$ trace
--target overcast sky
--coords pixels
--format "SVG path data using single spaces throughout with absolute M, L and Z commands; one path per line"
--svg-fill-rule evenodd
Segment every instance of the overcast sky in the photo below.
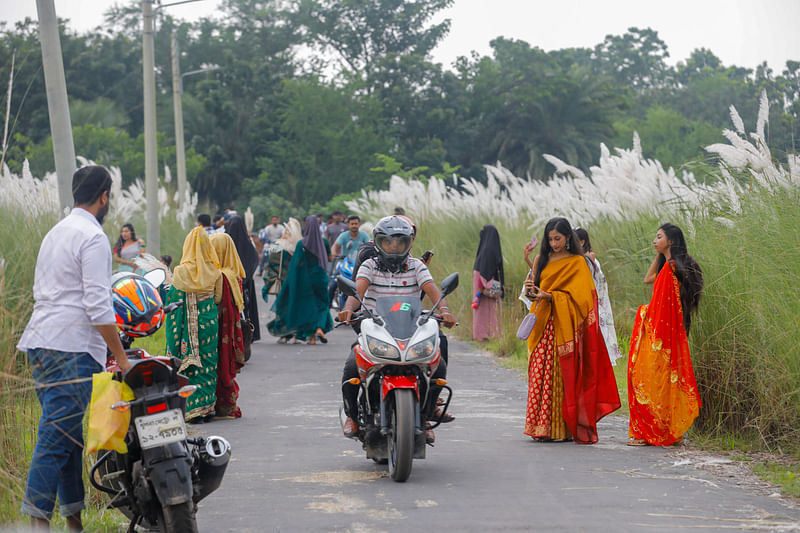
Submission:
M 520 39 L 546 50 L 574 47 L 592 47 L 609 34 L 622 34 L 631 26 L 654 28 L 669 47 L 672 64 L 687 57 L 693 49 L 703 47 L 710 49 L 726 64 L 753 68 L 765 59 L 777 74 L 783 70 L 787 59 L 800 60 L 800 0 L 485 0 L 455 0 L 454 5 L 437 19 L 448 18 L 452 21 L 451 32 L 434 52 L 434 60 L 449 65 L 459 55 L 468 55 L 473 49 L 482 54 L 490 53 L 489 42 L 497 36 Z M 55 0 L 57 16 L 70 19 L 72 27 L 85 32 L 102 23 L 102 14 L 113 0 Z M 0 0 L 0 20 L 14 22 L 28 16 L 36 18 L 36 0 Z M 190 20 L 215 14 L 220 0 L 203 0 L 196 3 L 166 8 L 173 16 Z M 175 0 L 163 0 L 165 4 Z

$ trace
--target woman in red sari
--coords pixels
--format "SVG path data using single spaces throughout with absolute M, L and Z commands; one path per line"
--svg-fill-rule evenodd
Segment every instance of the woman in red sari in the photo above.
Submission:
M 688 254 L 685 240 L 680 228 L 667 222 L 660 227 L 653 242 L 657 255 L 647 271 L 644 283 L 654 283 L 653 295 L 649 304 L 640 306 L 635 321 L 630 347 L 628 367 L 628 391 L 630 410 L 629 445 L 651 445 L 668 446 L 680 441 L 697 416 L 701 405 L 690 356 L 687 336 L 691 323 L 691 313 L 697 309 L 703 286 L 702 271 L 694 258 Z
M 222 296 L 218 306 L 219 317 L 217 382 L 216 397 L 216 418 L 238 418 L 242 416 L 241 410 L 237 405 L 239 387 L 234 378 L 245 364 L 245 353 L 241 325 L 241 313 L 245 307 L 242 290 L 242 280 L 245 276 L 244 268 L 239 258 L 234 242 L 227 233 L 210 234 L 209 239 L 217 254 L 220 265 L 222 289 Z
M 536 322 L 527 341 L 530 352 L 528 375 L 529 381 L 525 433 L 537 440 L 573 440 L 582 444 L 592 444 L 598 441 L 596 423 L 603 417 L 621 406 L 613 372 L 598 321 L 597 296 L 591 272 L 580 245 L 568 221 L 563 218 L 553 218 L 546 225 L 540 251 L 533 263 L 532 276 L 525 280 L 526 297 L 533 302 L 529 311 L 536 314 Z

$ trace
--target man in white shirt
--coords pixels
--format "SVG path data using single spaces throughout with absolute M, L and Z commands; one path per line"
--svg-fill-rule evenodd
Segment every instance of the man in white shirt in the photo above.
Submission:
M 48 529 L 57 495 L 61 513 L 71 531 L 82 531 L 80 512 L 84 507 L 84 491 L 82 479 L 83 430 L 82 419 L 91 395 L 92 374 L 105 370 L 107 346 L 114 355 L 122 371 L 131 368 L 116 330 L 111 291 L 111 252 L 108 239 L 102 229 L 102 222 L 109 209 L 109 197 L 112 180 L 107 170 L 100 166 L 88 166 L 77 170 L 73 176 L 72 189 L 75 206 L 70 214 L 53 227 L 43 239 L 37 259 L 33 290 L 35 302 L 33 313 L 17 346 L 19 350 L 26 351 L 33 375 L 37 396 L 42 408 L 37 441 L 32 458 L 21 512 L 31 516 L 33 529 Z

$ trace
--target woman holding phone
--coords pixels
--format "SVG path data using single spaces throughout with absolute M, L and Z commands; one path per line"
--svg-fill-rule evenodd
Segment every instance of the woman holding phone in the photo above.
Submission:
M 666 222 L 658 229 L 653 243 L 656 255 L 647 272 L 644 282 L 654 284 L 652 297 L 649 304 L 640 306 L 636 316 L 630 347 L 628 367 L 628 391 L 630 411 L 629 444 L 634 446 L 651 445 L 667 446 L 680 441 L 698 415 L 701 404 L 690 356 L 687 336 L 691 325 L 691 314 L 697 310 L 703 286 L 702 270 L 694 258 L 688 254 L 685 239 L 679 227 Z
M 530 355 L 528 375 L 529 381 L 525 433 L 537 440 L 572 440 L 584 444 L 592 444 L 598 441 L 596 423 L 603 417 L 621 406 L 615 380 L 597 317 L 597 297 L 591 273 L 580 244 L 569 223 L 565 218 L 555 217 L 546 224 L 539 253 L 532 263 L 532 274 L 524 282 L 526 297 L 531 301 L 530 312 L 536 314 L 536 322 L 527 340 Z

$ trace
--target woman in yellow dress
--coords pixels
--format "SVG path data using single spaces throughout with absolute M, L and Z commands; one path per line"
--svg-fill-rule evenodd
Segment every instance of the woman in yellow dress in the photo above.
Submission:
M 666 223 L 659 227 L 653 242 L 656 253 L 643 282 L 654 284 L 653 295 L 649 304 L 640 306 L 636 316 L 630 347 L 628 367 L 628 391 L 630 411 L 629 445 L 651 445 L 668 446 L 679 441 L 698 415 L 701 404 L 690 356 L 687 336 L 691 323 L 691 314 L 697 309 L 703 286 L 702 270 L 694 258 L 688 254 L 685 239 L 679 227 Z
M 567 219 L 558 217 L 549 220 L 545 228 L 540 251 L 533 262 L 532 274 L 525 282 L 526 297 L 533 302 L 529 311 L 536 314 L 536 322 L 528 338 L 529 358 L 529 388 L 524 433 L 538 440 L 573 440 L 582 444 L 592 444 L 598 441 L 596 423 L 604 416 L 619 408 L 620 402 L 613 372 L 598 321 L 597 295 L 591 273 L 579 242 Z

